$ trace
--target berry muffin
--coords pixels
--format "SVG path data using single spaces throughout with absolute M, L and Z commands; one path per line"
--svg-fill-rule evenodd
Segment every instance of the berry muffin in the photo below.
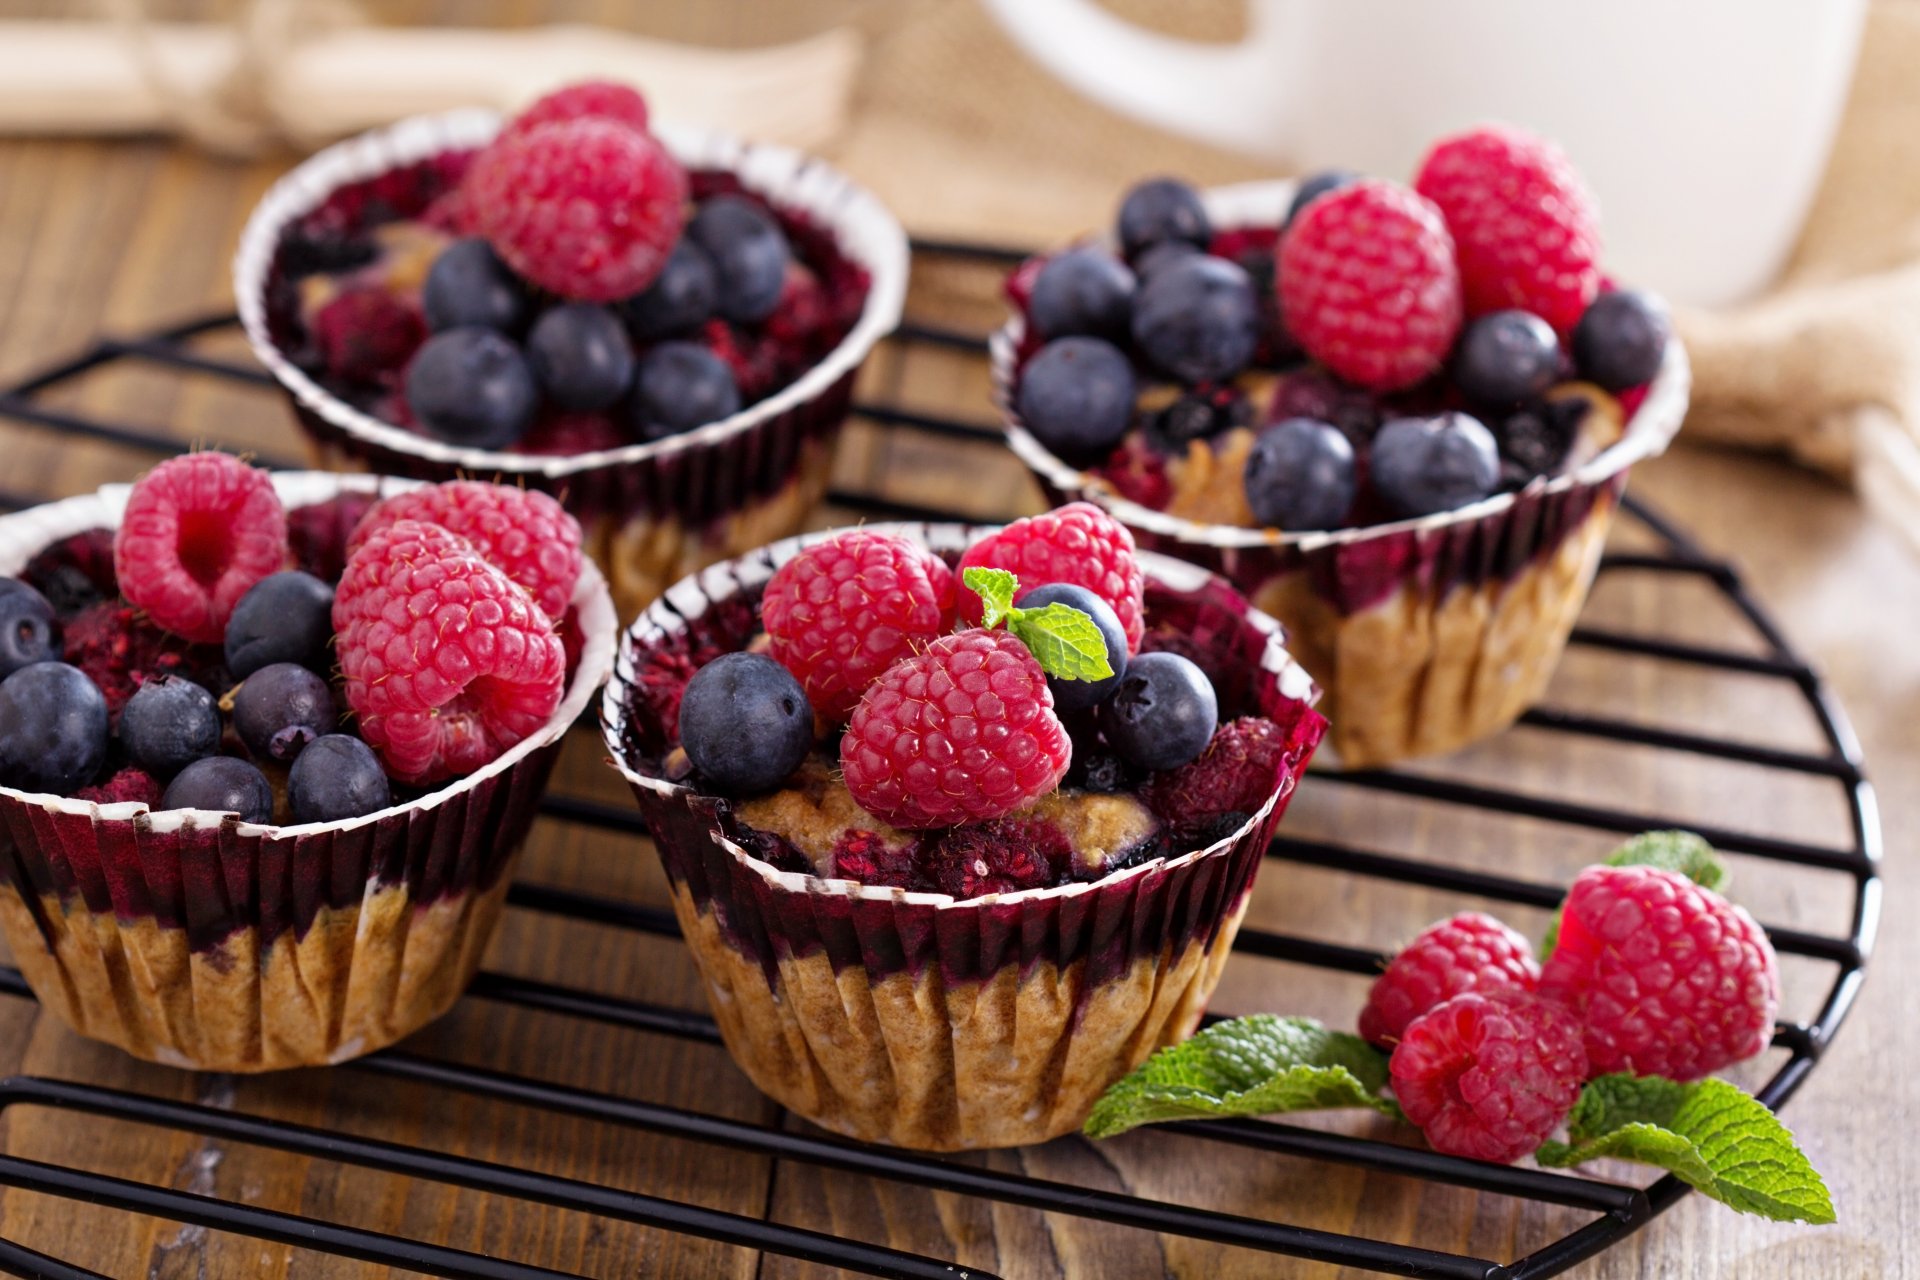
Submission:
M 558 496 L 578 519 L 626 617 L 684 574 L 793 532 L 824 491 L 859 365 L 900 319 L 908 268 L 905 234 L 879 201 L 817 160 L 790 150 L 653 124 L 641 95 L 623 86 L 591 82 L 556 91 L 508 122 L 476 110 L 408 120 L 320 152 L 279 181 L 253 213 L 235 260 L 235 294 L 251 347 L 287 392 L 322 465 L 429 479 L 496 478 Z
M 227 455 L 203 452 L 166 461 L 139 482 L 0 518 L 0 930 L 41 1003 L 81 1033 L 170 1066 L 246 1072 L 339 1062 L 391 1044 L 446 1011 L 473 976 L 502 906 L 512 858 L 525 835 L 564 735 L 611 667 L 615 620 L 603 579 L 582 553 L 579 526 L 547 495 L 470 481 L 425 488 L 411 482 L 260 472 Z
M 676 585 L 628 631 L 603 710 L 608 745 L 639 800 L 668 874 L 674 906 L 732 1057 L 763 1091 L 812 1122 L 863 1139 L 938 1151 L 1040 1142 L 1076 1128 L 1101 1092 L 1152 1052 L 1193 1032 L 1223 967 L 1274 826 L 1324 729 L 1310 681 L 1286 654 L 1278 627 L 1216 577 L 1159 556 L 1136 557 L 1130 535 L 1096 507 L 1078 504 L 998 530 L 885 525 L 785 541 Z
M 1686 408 L 1689 369 L 1657 297 L 1614 288 L 1601 274 L 1593 204 L 1565 158 L 1549 144 L 1505 128 L 1485 128 L 1438 143 L 1411 188 L 1342 172 L 1200 194 L 1170 178 L 1141 183 L 1125 197 L 1112 242 L 1085 243 L 1024 265 L 1008 283 L 1016 314 L 993 340 L 994 381 L 1012 445 L 1056 501 L 1085 497 L 1117 515 L 1148 546 L 1217 570 L 1286 626 L 1294 652 L 1326 690 L 1332 742 L 1343 765 L 1362 767 L 1460 748 L 1508 726 L 1545 688 L 1583 603 L 1631 464 L 1665 450 Z

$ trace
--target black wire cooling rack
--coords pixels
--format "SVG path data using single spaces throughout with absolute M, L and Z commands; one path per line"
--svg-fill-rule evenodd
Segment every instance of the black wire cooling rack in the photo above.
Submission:
M 352 1065 L 349 1071 L 964 1197 L 1395 1275 L 1520 1280 L 1554 1275 L 1624 1239 L 1689 1191 L 1670 1175 L 1643 1188 L 1535 1168 L 1494 1166 L 1379 1141 L 1282 1123 L 1229 1120 L 1182 1125 L 1182 1136 L 1391 1174 L 1591 1213 L 1582 1226 L 1509 1263 L 1109 1191 L 597 1092 L 391 1049 Z M 1702 580 L 1728 602 L 1758 642 L 1756 653 L 1632 631 L 1577 628 L 1574 647 L 1789 684 L 1813 715 L 1826 749 L 1805 753 L 1665 727 L 1538 707 L 1522 721 L 1535 730 L 1692 754 L 1757 770 L 1745 783 L 1762 788 L 1791 774 L 1825 781 L 1840 789 L 1848 816 L 1846 842 L 1829 846 L 1407 771 L 1315 773 L 1327 782 L 1504 816 L 1618 833 L 1686 825 L 1723 850 L 1851 879 L 1850 925 L 1844 936 L 1769 927 L 1779 952 L 1832 964 L 1837 972 L 1811 1019 L 1781 1022 L 1773 1040 L 1789 1057 L 1757 1094 L 1776 1110 L 1794 1094 L 1820 1060 L 1859 992 L 1879 913 L 1880 827 L 1856 740 L 1839 705 L 1746 588 L 1736 570 L 1644 504 L 1629 498 L 1624 509 L 1661 547 L 1652 554 L 1609 554 L 1602 572 L 1682 575 Z M 992 1278 L 980 1269 L 785 1224 L 428 1149 L 305 1127 L 270 1118 L 56 1078 L 0 1079 L 0 1108 L 59 1108 L 295 1154 L 593 1214 L 873 1276 Z M 0 1185 L 432 1275 L 483 1280 L 529 1280 L 568 1273 L 209 1196 L 0 1153 Z M 84 353 L 0 390 L 0 419 L 156 455 L 177 452 L 178 442 L 148 431 L 47 405 L 43 394 L 119 361 L 271 387 L 263 370 L 196 351 L 188 342 L 236 323 L 219 314 L 132 339 L 102 339 Z M 1281 835 L 1269 851 L 1274 859 L 1510 904 L 1551 909 L 1565 887 L 1409 858 L 1391 852 Z M 671 1037 L 718 1044 L 716 1024 L 702 1011 L 648 1004 L 488 971 L 477 979 L 470 997 Z M 678 931 L 670 911 L 567 890 L 518 884 L 507 899 L 511 908 L 671 938 Z M 1354 975 L 1378 971 L 1378 952 L 1245 927 L 1236 951 Z M 997 439 L 993 426 L 920 411 L 890 399 L 858 405 L 856 414 L 888 431 L 976 441 Z M 644 835 L 632 808 L 556 794 L 544 802 L 544 820 Z M 101 1280 L 98 1274 L 0 1238 L 0 1272 L 46 1280 Z M 829 502 L 867 516 L 939 520 L 962 516 L 860 492 L 833 492 Z M 985 355 L 978 336 L 908 322 L 890 342 L 894 355 L 929 346 Z M 923 241 L 917 259 L 1002 264 L 1022 256 L 1006 249 Z M 18 970 L 0 966 L 0 998 L 33 999 Z M 0 511 L 41 500 L 0 489 Z

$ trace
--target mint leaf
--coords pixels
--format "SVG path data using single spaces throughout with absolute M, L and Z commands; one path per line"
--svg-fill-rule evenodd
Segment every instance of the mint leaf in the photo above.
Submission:
M 1775 1114 L 1730 1082 L 1709 1078 L 1688 1085 L 1660 1078 L 1615 1074 L 1588 1083 L 1567 1121 L 1571 1143 L 1549 1141 L 1535 1155 L 1543 1167 L 1570 1167 L 1599 1157 L 1632 1160 L 1666 1169 L 1709 1196 L 1740 1211 L 1782 1221 L 1833 1223 L 1835 1214 L 1826 1185 Z
M 1706 840 L 1697 834 L 1682 829 L 1644 832 L 1619 845 L 1603 862 L 1610 866 L 1648 865 L 1680 873 L 1705 888 L 1724 893 L 1730 874 L 1729 868 Z M 1562 915 L 1557 909 L 1541 942 L 1541 956 L 1550 956 L 1556 944 Z
M 1092 681 L 1108 678 L 1114 674 L 1110 661 L 1105 636 L 1089 614 L 1061 603 L 1051 603 L 1039 609 L 1012 609 L 1009 613 L 1009 630 L 1024 643 L 1047 673 L 1057 678 Z
M 981 597 L 983 604 L 983 628 L 990 629 L 996 627 L 1011 612 L 1018 581 L 1014 574 L 1003 569 L 973 565 L 962 572 L 962 583 Z
M 1331 1031 L 1313 1019 L 1260 1014 L 1220 1022 L 1180 1044 L 1162 1050 L 1110 1088 L 1095 1106 L 1083 1129 L 1092 1138 L 1110 1137 L 1142 1125 L 1194 1118 L 1269 1114 L 1340 1107 L 1370 1107 L 1390 1116 L 1399 1114 L 1394 1104 L 1378 1095 L 1387 1082 L 1386 1056 L 1353 1034 Z

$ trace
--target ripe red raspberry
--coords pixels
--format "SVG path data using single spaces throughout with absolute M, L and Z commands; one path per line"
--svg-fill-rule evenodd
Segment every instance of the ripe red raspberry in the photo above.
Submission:
M 598 302 L 616 301 L 641 292 L 659 275 L 682 229 L 689 184 L 684 170 L 651 136 L 605 119 L 583 119 L 543 124 L 524 133 L 498 139 L 476 158 L 463 187 L 473 223 L 514 270 L 542 287 L 569 298 Z
M 630 85 L 604 80 L 587 80 L 562 87 L 536 100 L 512 119 L 502 131 L 501 137 L 522 135 L 544 124 L 588 118 L 609 120 L 644 133 L 649 126 L 649 110 L 644 97 Z
M 1555 950 L 1543 968 L 1539 993 L 1562 1002 L 1584 1021 L 1587 1052 L 1594 1074 L 1624 1071 L 1691 1081 L 1759 1053 L 1768 1045 L 1779 998 L 1778 960 L 1765 934 L 1746 911 L 1678 873 L 1646 866 L 1597 866 L 1582 872 L 1569 891 Z
M 960 901 L 985 895 L 1049 887 L 1061 882 L 1063 869 L 1069 867 L 1074 851 L 1064 831 L 1055 823 L 1040 819 L 1007 817 L 954 829 L 945 835 L 922 857 L 935 889 Z
M 114 544 L 115 571 L 123 595 L 160 627 L 189 641 L 219 643 L 235 605 L 251 586 L 287 565 L 288 535 L 285 511 L 266 474 L 229 455 L 206 451 L 174 458 L 160 464 L 133 486 Z
M 907 829 L 951 826 L 1005 815 L 1054 790 L 1071 761 L 1071 745 L 1066 729 L 1055 714 L 1044 671 L 1023 644 L 1008 632 L 974 629 L 943 637 L 922 653 L 894 664 L 872 685 L 854 712 L 841 744 L 841 761 L 847 787 L 861 807 L 890 824 Z
M 419 785 L 474 772 L 544 725 L 560 702 L 565 678 L 565 653 L 552 625 L 525 590 L 488 562 L 465 539 L 437 525 L 403 519 L 374 534 L 352 557 L 336 591 L 333 618 L 346 699 L 358 718 L 360 732 L 396 780 Z
M 478 481 L 449 481 L 387 497 L 369 510 L 356 527 L 346 549 L 349 558 L 377 532 L 401 520 L 416 520 L 440 526 L 466 539 L 490 563 L 527 589 L 549 619 L 557 623 L 564 618 L 582 567 L 582 531 L 577 521 L 548 494 Z
M 1004 569 L 1016 574 L 1023 592 L 1048 584 L 1061 583 L 1082 586 L 1111 604 L 1126 634 L 1130 653 L 1137 653 L 1144 634 L 1144 576 L 1136 560 L 1133 534 L 1106 512 L 1088 502 L 1076 502 L 1043 514 L 1015 521 L 971 546 L 960 560 L 960 573 L 975 565 Z M 964 621 L 977 624 L 982 619 L 982 602 L 976 593 L 962 585 L 958 592 L 960 613 Z
M 1597 214 L 1591 195 L 1566 156 L 1554 144 L 1506 126 L 1487 126 L 1440 141 L 1427 155 L 1414 182 L 1418 191 L 1440 208 L 1454 241 L 1467 315 L 1473 316 L 1511 307 L 1531 311 L 1564 334 L 1570 331 L 1599 289 L 1601 248 Z
M 309 327 L 318 353 L 331 376 L 350 381 L 373 382 L 385 374 L 403 369 L 426 336 L 425 320 L 417 309 L 386 288 L 362 287 L 344 291 L 317 310 Z
M 1289 329 L 1308 354 L 1342 378 L 1375 391 L 1392 391 L 1412 386 L 1442 367 L 1461 325 L 1462 296 L 1453 243 L 1438 208 L 1411 190 L 1384 180 L 1368 180 L 1319 197 L 1297 216 L 1282 241 L 1278 263 L 1278 294 Z
M 1452 998 L 1408 1024 L 1388 1063 L 1394 1095 L 1409 1119 L 1421 1128 L 1435 1151 L 1506 1164 L 1534 1151 L 1562 1122 L 1577 1099 L 1588 1070 L 1578 1019 L 1558 1005 L 1521 992 L 1469 993 Z
M 1360 1035 L 1377 1046 L 1391 1049 L 1411 1022 L 1454 996 L 1475 990 L 1484 993 L 1507 990 L 1532 992 L 1538 985 L 1540 970 L 1526 939 L 1505 924 L 1481 912 L 1464 912 L 1426 928 L 1402 949 L 1373 984 L 1357 1025 Z
M 921 650 L 953 626 L 956 580 L 946 564 L 926 549 L 898 535 L 856 530 L 810 546 L 782 565 L 769 582 L 761 601 L 762 622 L 770 640 L 770 653 L 800 680 L 816 712 L 829 720 L 844 720 L 874 681 L 896 662 Z
M 1262 807 L 1277 788 L 1285 763 L 1286 737 L 1277 724 L 1262 717 L 1242 717 L 1220 727 L 1200 757 L 1175 769 L 1150 775 L 1141 787 L 1140 798 L 1158 816 L 1167 821 L 1201 821 L 1229 813 L 1250 815 Z

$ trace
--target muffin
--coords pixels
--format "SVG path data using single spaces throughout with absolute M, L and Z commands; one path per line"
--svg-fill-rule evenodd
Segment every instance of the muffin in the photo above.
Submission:
M 562 741 L 611 666 L 615 620 L 603 578 L 580 554 L 578 529 L 550 498 L 475 483 L 448 494 L 405 481 L 259 472 L 223 454 L 193 454 L 164 463 L 141 481 L 0 518 L 0 608 L 10 640 L 0 655 L 0 930 L 41 1004 L 80 1033 L 165 1065 L 243 1073 L 340 1062 L 392 1044 L 447 1011 L 473 976 L 499 914 L 511 869 Z M 529 558 L 515 531 L 540 532 L 543 553 Z
M 900 320 L 909 260 L 904 232 L 879 201 L 818 160 L 788 149 L 651 123 L 639 94 L 619 86 L 589 83 L 557 91 L 508 122 L 481 110 L 410 119 L 321 151 L 275 184 L 252 215 L 235 259 L 235 293 L 250 346 L 288 394 L 320 465 L 429 479 L 490 477 L 555 494 L 580 520 L 624 618 L 686 573 L 796 531 L 825 488 L 860 364 Z
M 1217 577 L 1159 556 L 1136 556 L 1123 528 L 1084 504 L 994 531 L 951 525 L 884 525 L 784 541 L 680 583 L 629 629 L 602 709 L 606 738 L 644 813 L 668 875 L 673 905 L 733 1060 L 766 1094 L 810 1121 L 851 1137 L 931 1150 L 1011 1146 L 1072 1132 L 1104 1090 L 1153 1051 L 1193 1032 L 1223 968 L 1274 826 L 1324 729 L 1310 681 L 1284 650 L 1280 629 Z M 1105 657 L 1071 677 L 1073 647 Z
M 1144 182 L 1127 195 L 1113 242 L 1085 243 L 1024 265 L 1008 283 L 1016 312 L 992 341 L 993 377 L 1010 444 L 1055 501 L 1086 499 L 1113 513 L 1147 546 L 1218 571 L 1287 627 L 1291 649 L 1325 690 L 1331 742 L 1342 765 L 1364 767 L 1461 748 L 1509 726 L 1544 690 L 1583 605 L 1631 464 L 1664 451 L 1685 413 L 1690 370 L 1657 297 L 1613 288 L 1600 273 L 1592 206 L 1571 167 L 1544 141 L 1489 127 L 1437 144 L 1412 189 L 1342 173 L 1198 193 L 1171 178 Z

